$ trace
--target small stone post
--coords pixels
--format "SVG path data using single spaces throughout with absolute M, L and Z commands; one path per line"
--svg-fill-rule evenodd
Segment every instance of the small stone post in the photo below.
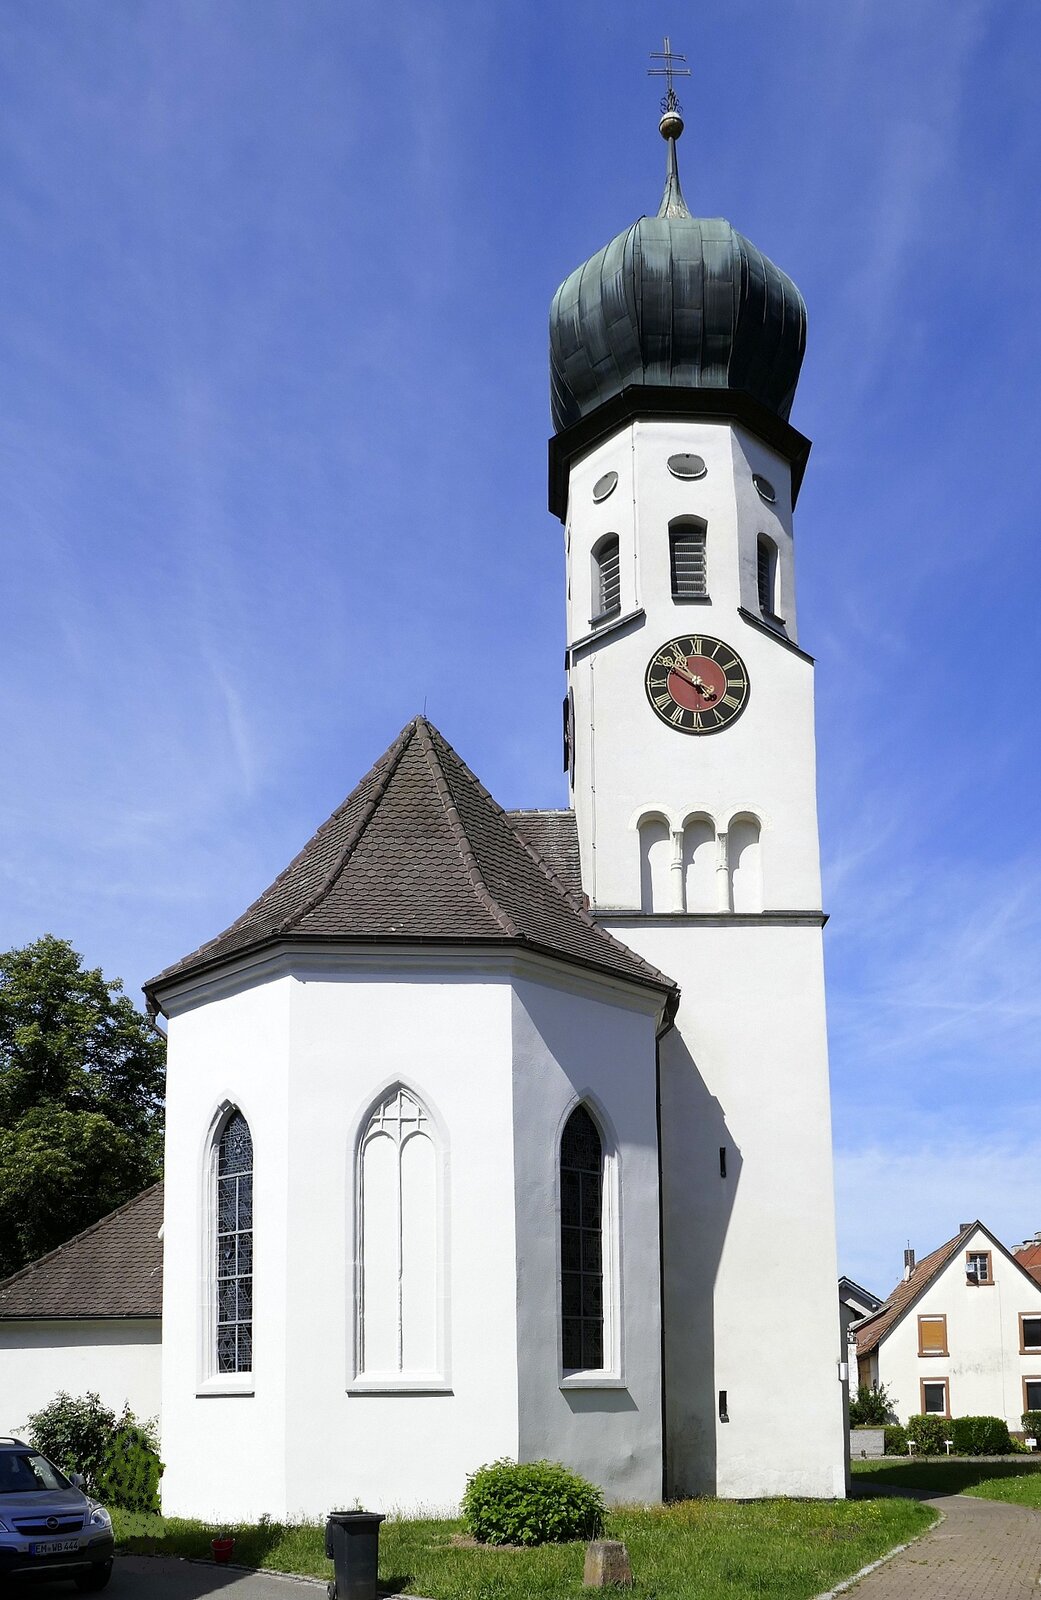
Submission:
M 593 1541 L 588 1545 L 585 1560 L 583 1583 L 585 1587 L 631 1587 L 634 1581 L 627 1549 L 623 1542 L 609 1540 Z

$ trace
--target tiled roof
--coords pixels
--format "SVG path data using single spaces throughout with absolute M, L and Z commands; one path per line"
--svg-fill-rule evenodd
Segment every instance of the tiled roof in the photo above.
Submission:
M 223 933 L 151 980 L 145 989 L 151 1003 L 166 984 L 256 948 L 280 942 L 371 942 L 518 945 L 658 989 L 675 1005 L 676 984 L 596 924 L 579 898 L 536 851 L 524 835 L 537 836 L 575 878 L 565 813 L 542 813 L 554 822 L 533 823 L 530 811 L 519 825 L 502 810 L 436 729 L 421 716 L 408 724 L 396 741 L 269 888 Z
M 163 1184 L 159 1182 L 56 1249 L 0 1283 L 0 1319 L 100 1319 L 155 1318 L 161 1316 L 163 1249 L 159 1233 L 163 1220 Z
M 513 810 L 506 813 L 507 820 L 526 842 L 546 863 L 569 892 L 578 899 L 583 900 L 578 839 L 575 815 L 572 810 L 537 810 Z
M 899 1318 L 957 1253 L 959 1246 L 977 1230 L 979 1224 L 974 1222 L 953 1238 L 917 1262 L 907 1279 L 901 1280 L 876 1315 L 856 1328 L 857 1356 L 862 1357 L 874 1350 Z
M 1013 1250 L 1013 1256 L 1017 1264 L 1022 1268 L 1041 1286 L 1041 1240 L 1036 1240 L 1025 1244 Z

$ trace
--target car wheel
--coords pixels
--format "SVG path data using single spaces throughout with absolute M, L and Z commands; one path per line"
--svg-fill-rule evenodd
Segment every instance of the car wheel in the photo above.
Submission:
M 104 1562 L 94 1564 L 89 1571 L 78 1575 L 75 1580 L 79 1592 L 97 1592 L 102 1590 L 108 1585 L 112 1572 L 113 1561 L 109 1560 Z

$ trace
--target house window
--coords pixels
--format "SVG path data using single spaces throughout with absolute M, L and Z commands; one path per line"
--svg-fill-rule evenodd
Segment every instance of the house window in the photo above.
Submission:
M 991 1252 L 966 1252 L 966 1269 L 967 1281 L 971 1284 L 978 1286 L 989 1285 L 993 1282 L 991 1260 Z
M 776 593 L 777 581 L 777 548 L 773 541 L 765 535 L 759 534 L 757 542 L 757 582 L 758 600 L 761 611 L 768 616 L 775 616 L 777 611 Z
M 592 580 L 593 606 L 593 622 L 603 619 L 620 610 L 620 557 L 618 535 L 611 534 L 606 536 L 597 543 L 592 552 L 593 569 Z
M 253 1238 L 253 1154 L 251 1134 L 245 1118 L 236 1109 L 227 1119 L 217 1147 L 216 1180 L 216 1367 L 219 1374 L 252 1371 Z
M 1041 1351 L 1041 1315 L 1034 1315 L 1020 1314 L 1019 1320 L 1020 1328 L 1020 1350 L 1022 1354 Z
M 599 1133 L 586 1107 L 578 1106 L 567 1121 L 561 1141 L 560 1156 L 562 1363 L 565 1372 L 597 1370 L 604 1368 L 603 1149 Z
M 676 600 L 707 599 L 706 525 L 692 520 L 670 523 L 669 537 L 672 598 Z
M 948 1356 L 946 1315 L 918 1315 L 919 1356 Z
M 438 1148 L 432 1118 L 417 1097 L 399 1085 L 382 1098 L 365 1125 L 358 1152 L 358 1205 L 360 1217 L 360 1270 L 356 1367 L 359 1378 L 399 1383 L 409 1376 L 432 1381 L 439 1375 L 439 1216 Z
M 1024 1411 L 1041 1411 L 1041 1377 L 1025 1377 L 1023 1383 Z
M 949 1384 L 946 1378 L 921 1381 L 921 1409 L 924 1414 L 946 1417 L 950 1416 L 949 1401 Z

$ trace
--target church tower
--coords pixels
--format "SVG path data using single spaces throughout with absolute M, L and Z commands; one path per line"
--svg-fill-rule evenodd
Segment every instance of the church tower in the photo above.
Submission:
M 814 750 L 813 663 L 798 634 L 793 511 L 810 445 L 788 422 L 805 345 L 805 305 L 793 282 L 725 220 L 693 217 L 680 190 L 676 149 L 683 125 L 670 77 L 660 128 L 667 145 L 667 180 L 658 215 L 640 219 L 567 277 L 552 302 L 550 333 L 554 435 L 550 448 L 550 506 L 565 525 L 567 616 L 565 742 L 585 893 L 598 923 L 680 984 L 679 1013 L 659 1045 L 667 1493 L 842 1495 L 844 1491 L 843 1389 L 840 1383 L 833 1189 Z

